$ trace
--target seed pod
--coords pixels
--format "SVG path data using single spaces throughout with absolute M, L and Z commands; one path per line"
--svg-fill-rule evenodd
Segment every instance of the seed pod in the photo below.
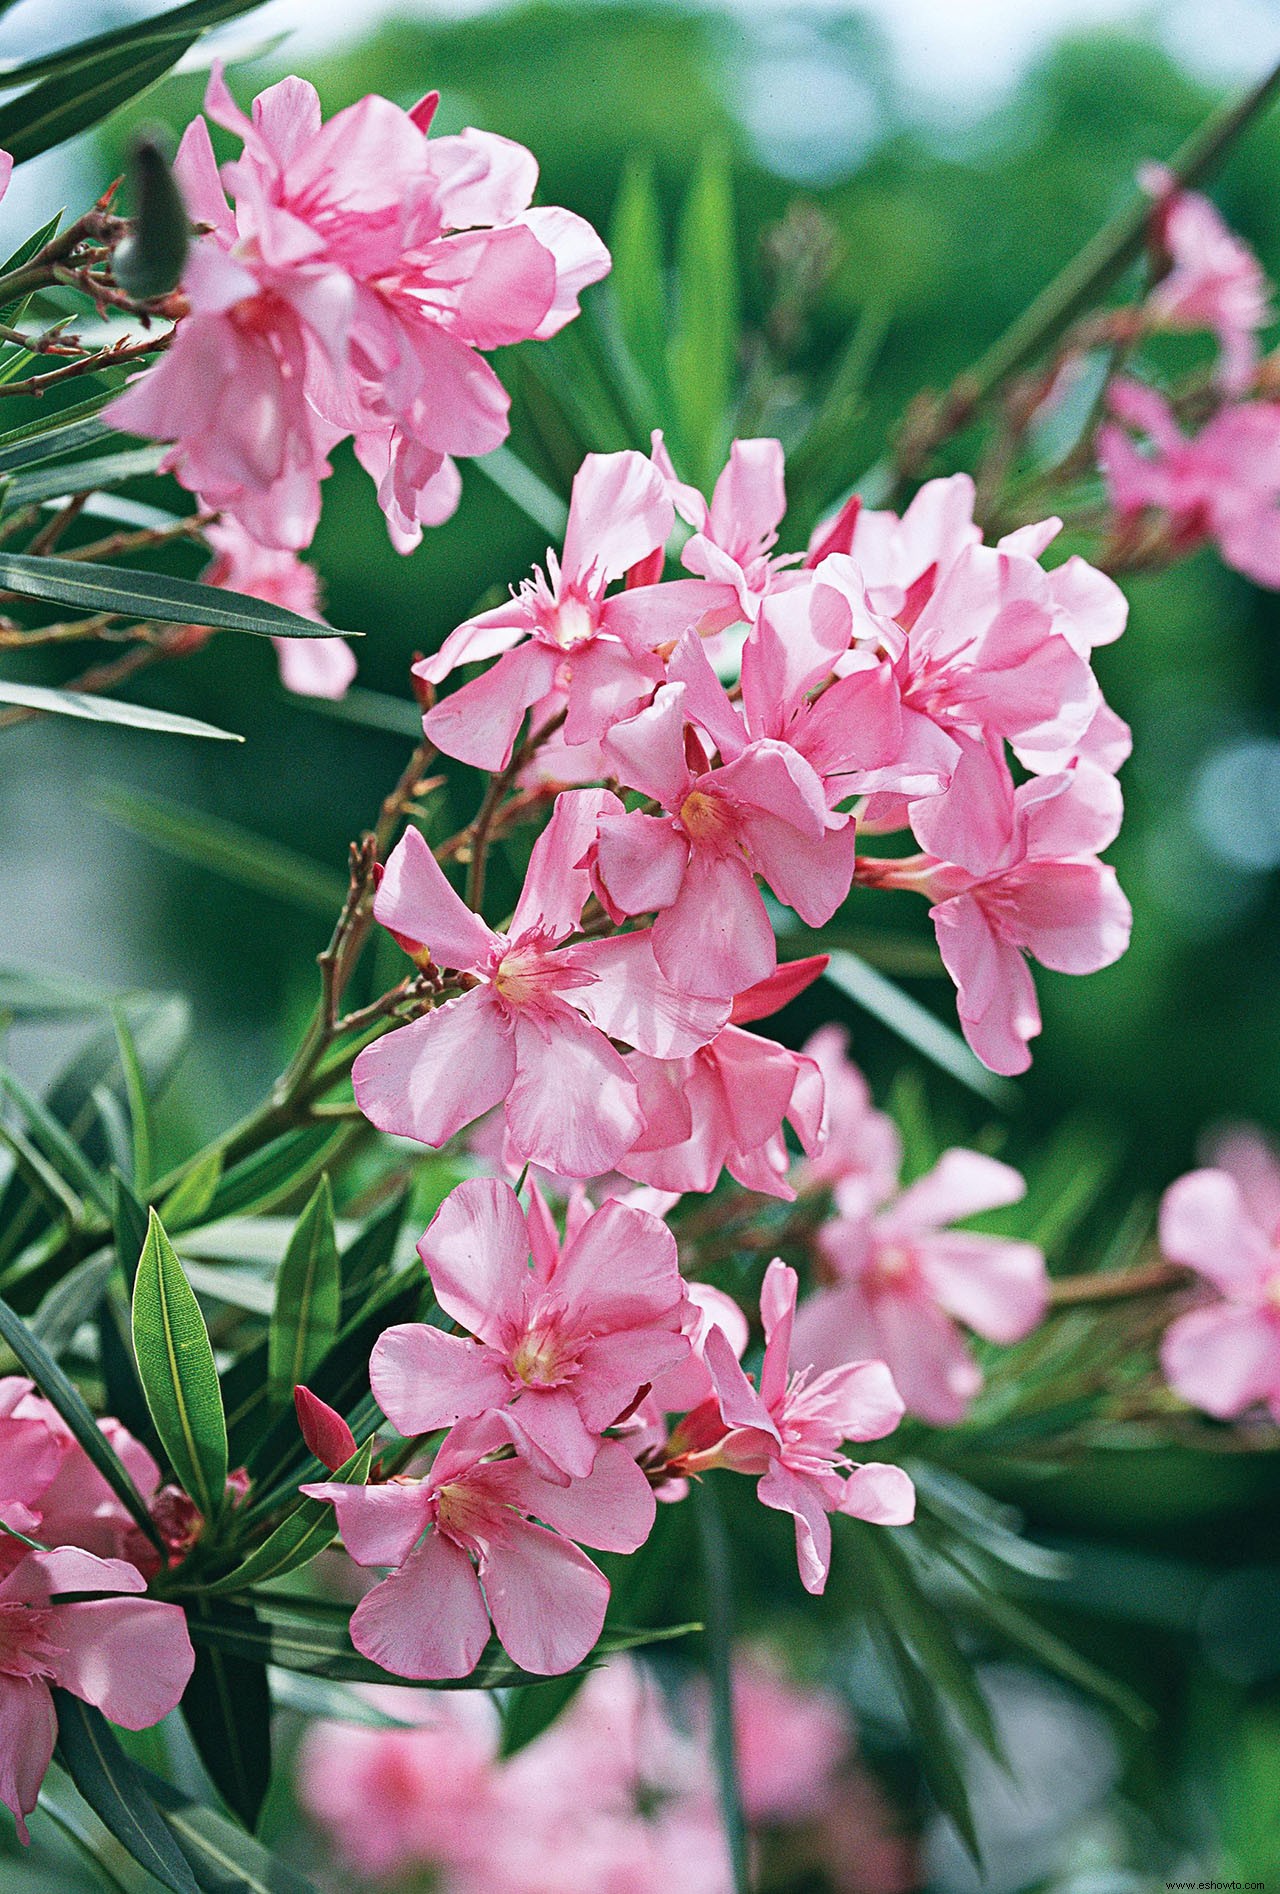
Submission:
M 114 272 L 120 287 L 137 302 L 151 301 L 168 293 L 179 283 L 190 242 L 190 218 L 180 190 L 161 147 L 154 137 L 140 136 L 132 146 L 129 169 L 135 213 L 132 230 L 115 251 Z

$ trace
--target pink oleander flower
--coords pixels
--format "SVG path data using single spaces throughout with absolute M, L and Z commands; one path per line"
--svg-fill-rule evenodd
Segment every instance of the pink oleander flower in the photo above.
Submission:
M 626 785 L 654 798 L 667 813 L 660 816 L 622 810 L 602 816 L 594 859 L 598 890 L 614 915 L 657 913 L 652 935 L 654 959 L 665 976 L 688 994 L 726 999 L 768 977 L 777 963 L 773 929 L 754 877 L 758 874 L 813 927 L 826 923 L 844 898 L 852 880 L 855 840 L 851 819 L 831 812 L 821 777 L 791 745 L 768 738 L 745 744 L 733 760 L 713 768 L 686 710 L 686 683 L 662 685 L 651 706 L 609 731 L 607 751 Z
M 41 1523 L 40 1503 L 74 1444 L 73 1439 L 50 1407 L 33 1393 L 34 1384 L 20 1377 L 0 1377 L 0 1522 L 16 1531 L 33 1537 Z M 0 1574 L 6 1571 L 25 1554 L 21 1541 L 0 1535 Z
M 662 474 L 676 511 L 695 530 L 680 553 L 683 566 L 701 577 L 734 587 L 742 622 L 755 623 L 763 599 L 783 578 L 786 568 L 799 562 L 801 554 L 775 555 L 773 551 L 786 507 L 784 454 L 781 443 L 772 437 L 733 441 L 728 462 L 717 479 L 710 506 L 698 489 L 678 481 L 660 430 L 652 434 L 652 460 Z
M 660 472 L 640 453 L 629 452 L 587 456 L 575 477 L 561 559 L 548 551 L 546 574 L 539 570 L 505 603 L 455 629 L 437 653 L 414 666 L 415 675 L 436 686 L 463 662 L 498 660 L 429 711 L 424 720 L 425 733 L 445 753 L 490 772 L 507 766 L 526 710 L 555 690 L 565 694 L 564 741 L 572 747 L 597 741 L 613 722 L 630 715 L 652 696 L 665 671 L 656 649 L 706 621 L 725 622 L 737 615 L 732 591 L 697 580 L 647 584 L 606 595 L 609 585 L 664 544 L 673 526 L 673 507 Z
M 57 1725 L 50 1685 L 57 1686 L 102 1710 L 112 1721 L 128 1729 L 148 1728 L 177 1706 L 193 1670 L 194 1656 L 181 1607 L 134 1595 L 145 1591 L 145 1580 L 133 1566 L 117 1559 L 102 1559 L 76 1548 L 29 1552 L 0 1583 L 0 1799 L 14 1814 L 20 1839 L 28 1842 L 25 1818 L 34 1808 L 56 1739 Z M 57 1602 L 57 1594 L 82 1592 L 121 1595 Z
M 837 1775 L 853 1747 L 853 1730 L 848 1712 L 840 1699 L 827 1691 L 797 1686 L 767 1653 L 751 1652 L 734 1663 L 734 1721 L 744 1813 L 753 1825 L 790 1825 L 819 1818 L 827 1808 Z
M 797 1323 L 798 1349 L 820 1367 L 831 1367 L 857 1353 L 883 1358 L 908 1408 L 936 1426 L 960 1421 L 984 1380 L 956 1323 L 1005 1345 L 1022 1338 L 1043 1319 L 1048 1303 L 1048 1280 L 1042 1251 L 1027 1243 L 944 1227 L 951 1222 L 1018 1201 L 1026 1191 L 1023 1178 L 1010 1167 L 979 1153 L 955 1149 L 875 1216 L 862 1205 L 822 1226 L 818 1248 L 838 1284 L 806 1301 Z
M 1122 378 L 1113 383 L 1107 398 L 1120 426 L 1110 422 L 1099 429 L 1096 446 L 1112 504 L 1122 523 L 1150 509 L 1165 515 L 1177 551 L 1212 538 L 1226 563 L 1263 587 L 1280 588 L 1280 404 L 1264 401 L 1238 402 L 1222 407 L 1193 438 L 1184 436 L 1166 399 L 1150 386 Z M 1148 452 L 1141 452 L 1130 433 L 1146 437 Z
M 1145 165 L 1139 175 L 1141 185 L 1153 198 L 1152 224 L 1155 243 L 1171 265 L 1144 301 L 1143 312 L 1158 328 L 1213 331 L 1222 347 L 1218 378 L 1226 393 L 1237 396 L 1250 387 L 1260 351 L 1256 333 L 1271 321 L 1270 286 L 1256 257 L 1247 244 L 1227 227 L 1212 202 L 1201 194 L 1181 188 L 1175 175 L 1162 165 Z
M 1168 1383 L 1184 1400 L 1221 1420 L 1232 1419 L 1263 1403 L 1280 1423 L 1280 1164 L 1266 1142 L 1255 1134 L 1237 1132 L 1217 1152 L 1220 1168 L 1197 1170 L 1177 1180 L 1162 1196 L 1158 1237 L 1165 1256 L 1196 1271 L 1216 1295 L 1177 1318 L 1165 1332 L 1160 1362 Z
M 632 1407 L 645 1385 L 686 1359 L 691 1349 L 683 1331 L 685 1296 L 673 1234 L 658 1219 L 614 1201 L 572 1223 L 563 1246 L 543 1200 L 533 1189 L 527 1216 L 510 1186 L 494 1178 L 465 1181 L 446 1198 L 418 1246 L 440 1306 L 473 1340 L 418 1322 L 391 1327 L 381 1335 L 370 1359 L 370 1386 L 388 1418 L 407 1437 L 492 1414 L 518 1450 L 543 1477 L 562 1483 L 591 1473 L 606 1430 Z
M 565 1176 L 594 1176 L 613 1168 L 644 1129 L 635 1080 L 611 1037 L 659 1058 L 682 1057 L 708 1041 L 727 1017 L 729 1004 L 685 996 L 660 973 L 646 932 L 569 944 L 589 892 L 589 873 L 583 866 L 602 816 L 622 806 L 606 791 L 576 791 L 558 797 L 551 820 L 536 843 L 509 932 L 497 933 L 461 902 L 417 830 L 409 829 L 388 862 L 375 902 L 374 914 L 399 940 L 419 943 L 435 965 L 464 976 L 469 990 L 364 1049 L 352 1070 L 356 1096 L 363 1112 L 381 1129 L 437 1146 L 502 1102 L 512 1154 Z
M 411 1727 L 379 1728 L 314 1719 L 306 1727 L 297 1758 L 298 1798 L 304 1810 L 321 1829 L 336 1858 L 370 1879 L 397 1875 L 425 1865 L 458 1870 L 482 1861 L 497 1841 L 497 1756 L 500 1727 L 495 1704 L 481 1691 L 426 1692 L 388 1686 L 368 1686 L 363 1694 Z
M 861 1071 L 848 1057 L 849 1035 L 844 1028 L 830 1023 L 816 1030 L 801 1051 L 818 1066 L 824 1087 L 826 1136 L 821 1149 L 803 1162 L 796 1180 L 800 1189 L 835 1187 L 842 1207 L 850 1213 L 859 1207 L 874 1210 L 895 1192 L 902 1158 L 901 1139 L 893 1119 L 873 1107 L 869 1088 Z
M 1029 1041 L 1042 1027 L 1034 984 L 1024 954 L 1057 972 L 1091 974 L 1117 960 L 1128 946 L 1132 912 L 1111 868 L 1096 857 L 1119 832 L 1123 801 L 1115 778 L 1084 762 L 1074 769 L 1024 782 L 1013 797 L 1012 819 L 1002 841 L 996 832 L 987 859 L 963 867 L 931 855 L 859 861 L 859 879 L 870 885 L 914 888 L 928 896 L 942 959 L 958 990 L 958 1014 L 966 1040 L 984 1064 L 1001 1074 L 1018 1074 L 1030 1065 Z M 933 831 L 916 817 L 926 845 L 934 839 Z
M 465 1677 L 475 1669 L 492 1629 L 518 1666 L 541 1675 L 557 1674 L 580 1664 L 599 1637 L 609 1597 L 609 1582 L 573 1540 L 609 1551 L 633 1552 L 646 1540 L 656 1512 L 652 1489 L 622 1443 L 605 1440 L 588 1475 L 563 1486 L 544 1479 L 521 1460 L 488 1457 L 509 1445 L 508 1432 L 493 1417 L 462 1423 L 447 1435 L 427 1476 L 362 1487 L 330 1482 L 303 1486 L 304 1494 L 334 1503 L 342 1539 L 356 1563 L 396 1568 L 364 1597 L 350 1620 L 354 1646 L 395 1675 L 420 1678 Z
M 205 527 L 204 535 L 216 557 L 203 576 L 205 583 L 234 590 L 281 606 L 320 623 L 325 622 L 319 608 L 319 580 L 316 571 L 289 551 L 260 546 L 232 515 Z M 303 695 L 340 699 L 356 673 L 356 658 L 343 638 L 328 639 L 278 638 L 272 640 L 279 660 L 281 680 L 287 689 Z
M 490 452 L 506 435 L 508 396 L 478 351 L 552 333 L 576 313 L 578 290 L 607 272 L 609 255 L 587 224 L 558 208 L 529 209 L 538 168 L 527 150 L 476 130 L 428 141 L 434 94 L 407 113 L 383 98 L 367 97 L 323 124 L 315 89 L 292 77 L 260 94 L 250 119 L 240 112 L 215 66 L 205 98 L 209 116 L 244 139 L 243 155 L 219 175 L 204 119 L 196 119 L 184 135 L 175 168 L 194 220 L 211 226 L 191 250 L 181 284 L 190 311 L 179 320 L 172 349 L 112 404 L 112 420 L 124 430 L 175 443 L 169 463 L 181 482 L 217 510 L 232 511 L 260 543 L 298 550 L 313 535 L 328 453 L 337 440 L 353 434 L 378 484 L 394 539 L 403 550 L 449 510 L 458 488 L 449 456 Z
M 633 1052 L 626 1061 L 637 1082 L 646 1129 L 618 1164 L 624 1175 L 671 1193 L 711 1192 L 724 1168 L 744 1187 L 791 1201 L 796 1193 L 788 1178 L 790 1162 L 783 1125 L 789 1121 L 807 1154 L 821 1150 L 824 1130 L 823 1076 L 813 1060 L 753 1033 L 742 1031 L 738 1025 L 770 1015 L 821 974 L 828 962 L 825 955 L 786 965 L 735 1000 L 730 1023 L 710 1043 L 684 1059 L 661 1060 Z
M 121 1500 L 81 1447 L 53 1405 L 36 1391 L 34 1382 L 17 1377 L 0 1378 L 0 1442 L 6 1450 L 0 1461 L 0 1515 L 29 1535 L 57 1545 L 78 1547 L 104 1559 L 125 1559 L 150 1578 L 159 1568 L 159 1555 Z M 150 1452 L 118 1420 L 108 1417 L 99 1422 L 100 1429 L 149 1507 L 156 1503 L 161 1472 Z M 11 1483 L 15 1496 L 33 1516 L 32 1525 L 22 1525 L 15 1510 L 5 1505 L 5 1487 Z M 15 1543 L 0 1542 L 0 1570 L 12 1559 Z M 22 1489 L 38 1469 L 49 1466 L 49 1477 Z M 41 1435 L 55 1445 L 51 1466 L 40 1444 Z
M 758 1392 L 745 1376 L 723 1331 L 713 1327 L 706 1340 L 706 1359 L 716 1385 L 719 1429 L 706 1412 L 694 1412 L 671 1438 L 673 1470 L 692 1473 L 719 1466 L 759 1477 L 758 1496 L 765 1506 L 794 1515 L 798 1564 L 802 1583 L 813 1595 L 824 1591 L 831 1558 L 830 1512 L 837 1511 L 878 1524 L 904 1524 L 914 1517 L 914 1489 L 908 1476 L 897 1466 L 872 1462 L 854 1465 L 841 1453 L 842 1442 L 876 1440 L 894 1431 L 905 1409 L 886 1364 L 880 1360 L 849 1360 L 815 1376 L 808 1365 L 793 1375 L 789 1368 L 798 1284 L 796 1272 L 775 1258 L 766 1273 L 760 1301 L 766 1344 Z

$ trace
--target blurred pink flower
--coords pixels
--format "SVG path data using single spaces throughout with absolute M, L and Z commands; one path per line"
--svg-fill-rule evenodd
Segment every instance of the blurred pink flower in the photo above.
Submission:
M 177 1705 L 192 1673 L 194 1658 L 182 1607 L 133 1595 L 145 1590 L 145 1580 L 131 1564 L 65 1546 L 57 1550 L 28 1552 L 0 1583 L 0 1800 L 13 1811 L 21 1841 L 29 1840 L 24 1818 L 35 1806 L 58 1730 L 50 1686 L 57 1686 L 102 1710 L 115 1723 L 134 1730 L 153 1725 Z M 58 1594 L 120 1594 L 59 1602 Z
M 289 551 L 260 546 L 233 515 L 206 526 L 204 536 L 217 555 L 203 576 L 205 582 L 279 605 L 319 623 L 325 622 L 318 608 L 319 581 L 316 571 Z M 335 699 L 341 698 L 355 675 L 356 660 L 351 648 L 342 638 L 327 639 L 281 638 L 272 639 L 280 664 L 281 681 L 297 694 Z
M 1108 398 L 1116 421 L 1100 427 L 1096 446 L 1112 504 L 1122 522 L 1149 509 L 1166 515 L 1176 549 L 1182 551 L 1208 538 L 1215 542 L 1224 561 L 1262 587 L 1280 588 L 1280 404 L 1263 401 L 1238 402 L 1221 408 L 1193 438 L 1184 436 L 1166 399 L 1153 388 L 1126 378 L 1112 383 Z M 1131 435 L 1146 438 L 1148 452 L 1141 452 Z
M 805 1302 L 797 1321 L 797 1351 L 820 1367 L 832 1367 L 858 1354 L 884 1360 L 908 1408 L 937 1426 L 956 1423 L 982 1385 L 982 1377 L 955 1322 L 960 1321 L 986 1338 L 1006 1344 L 1019 1339 L 1039 1323 L 1047 1309 L 1048 1281 L 1042 1252 L 1031 1244 L 944 1227 L 951 1222 L 1018 1201 L 1025 1193 L 1024 1179 L 1010 1167 L 977 1152 L 953 1149 L 877 1216 L 864 1205 L 825 1224 L 818 1235 L 819 1249 L 838 1282 Z
M 853 1215 L 861 1208 L 874 1209 L 896 1190 L 902 1154 L 900 1135 L 891 1117 L 873 1108 L 865 1077 L 848 1056 L 849 1036 L 845 1028 L 830 1023 L 818 1029 L 805 1043 L 802 1053 L 816 1064 L 823 1079 L 826 1113 L 826 1138 L 820 1150 L 801 1165 L 796 1180 L 801 1190 L 826 1185 L 834 1187 L 842 1211 Z
M 534 1190 L 527 1216 L 508 1183 L 476 1178 L 460 1184 L 444 1201 L 418 1246 L 441 1309 L 475 1339 L 417 1322 L 386 1329 L 373 1349 L 369 1382 L 384 1412 L 404 1436 L 424 1434 L 465 1419 L 494 1415 L 520 1454 L 545 1477 L 562 1484 L 591 1472 L 606 1429 L 633 1405 L 643 1385 L 688 1358 L 689 1343 L 683 1332 L 685 1297 L 674 1236 L 660 1220 L 613 1201 L 592 1214 L 571 1215 L 563 1245 L 541 1197 Z
M 1231 232 L 1210 200 L 1198 193 L 1181 189 L 1175 174 L 1162 165 L 1149 164 L 1139 174 L 1141 185 L 1153 197 L 1152 232 L 1158 249 L 1166 253 L 1171 266 L 1148 295 L 1143 311 L 1159 327 L 1181 330 L 1211 330 L 1217 335 L 1222 350 L 1218 379 L 1226 392 L 1236 396 L 1249 388 L 1259 355 L 1257 332 L 1270 322 L 1269 285 L 1256 256 L 1243 240 Z
M 568 945 L 590 890 L 584 862 L 602 816 L 622 806 L 605 790 L 562 794 L 535 847 L 509 933 L 496 933 L 455 894 L 419 832 L 409 828 L 389 861 L 375 900 L 374 913 L 400 940 L 421 943 L 436 965 L 470 976 L 469 990 L 364 1049 L 353 1067 L 356 1096 L 364 1113 L 381 1129 L 437 1146 L 499 1103 L 504 1103 L 510 1148 L 519 1156 L 565 1176 L 593 1176 L 614 1168 L 643 1127 L 634 1077 L 610 1041 L 613 1036 L 657 1058 L 683 1057 L 711 1038 L 728 1013 L 728 1003 L 685 997 L 658 971 L 647 932 Z
M 1232 1419 L 1263 1403 L 1280 1423 L 1280 1164 L 1262 1138 L 1237 1131 L 1221 1155 L 1228 1168 L 1197 1170 L 1177 1180 L 1165 1193 L 1160 1206 L 1159 1241 L 1165 1256 L 1196 1271 L 1217 1295 L 1174 1320 L 1165 1335 L 1160 1353 L 1168 1384 L 1187 1401 L 1219 1419 Z
M 752 1824 L 797 1824 L 823 1815 L 837 1776 L 852 1747 L 853 1731 L 849 1714 L 839 1699 L 823 1689 L 803 1688 L 789 1680 L 775 1661 L 750 1651 L 736 1660 L 733 1677 L 734 1717 L 740 1785 L 745 1815 Z

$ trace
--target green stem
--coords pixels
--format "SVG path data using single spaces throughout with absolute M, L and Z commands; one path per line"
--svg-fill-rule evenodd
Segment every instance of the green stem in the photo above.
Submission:
M 717 1496 L 706 1478 L 695 1487 L 692 1497 L 703 1567 L 714 1749 L 721 1813 L 732 1871 L 735 1894 L 750 1894 L 747 1827 L 742 1805 L 737 1762 L 732 1673 L 733 1637 L 733 1602 L 730 1551 Z

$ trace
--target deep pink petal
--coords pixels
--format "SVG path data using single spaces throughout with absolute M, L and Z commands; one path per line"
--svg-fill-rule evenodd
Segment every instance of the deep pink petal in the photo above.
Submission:
M 673 985 L 699 997 L 730 1001 L 736 993 L 765 979 L 776 966 L 776 946 L 772 926 L 748 864 L 741 857 L 694 848 L 676 901 L 658 916 L 652 931 L 653 951 L 661 972 Z
M 39 1679 L 18 1678 L 0 1674 L 0 1801 L 10 1808 L 15 1818 L 18 1836 L 25 1846 L 30 1840 L 24 1817 L 34 1810 L 57 1736 L 57 1722 L 49 1686 Z
M 509 1325 L 520 1320 L 523 1311 L 530 1251 L 526 1221 L 514 1191 L 506 1182 L 491 1177 L 465 1180 L 446 1197 L 417 1246 L 442 1308 L 467 1330 L 498 1347 Z
M 493 1545 L 481 1568 L 485 1593 L 497 1635 L 510 1656 L 524 1669 L 540 1675 L 561 1674 L 584 1660 L 600 1636 L 611 1589 L 605 1576 L 577 1546 L 544 1528 L 515 1519 L 501 1543 Z
M 522 1390 L 516 1400 L 503 1414 L 503 1422 L 519 1452 L 526 1453 L 531 1463 L 548 1479 L 556 1472 L 577 1481 L 591 1472 L 599 1446 L 599 1435 L 585 1424 L 575 1397 L 575 1390 L 569 1387 L 543 1389 L 531 1387 Z
M 374 900 L 375 918 L 392 933 L 427 947 L 436 966 L 467 971 L 486 966 L 497 939 L 482 919 L 464 904 L 448 881 L 420 831 L 410 826 L 389 858 Z
M 506 1404 L 512 1391 L 499 1361 L 483 1346 L 422 1323 L 401 1324 L 384 1331 L 375 1345 L 370 1360 L 370 1387 L 388 1419 L 405 1436 L 427 1433 Z
M 646 709 L 612 727 L 605 741 L 606 752 L 623 784 L 655 798 L 669 813 L 677 814 L 693 782 L 684 751 L 684 729 L 683 686 L 662 686 Z
M 465 1125 L 480 1117 L 509 1094 L 516 1072 L 515 1048 L 492 990 L 483 986 L 451 1000 L 424 1017 L 390 1033 L 363 1050 L 353 1065 L 353 1087 L 362 1112 L 381 1130 L 439 1148 Z
M 634 915 L 661 911 L 673 905 L 679 894 L 690 856 L 689 840 L 670 818 L 630 810 L 602 823 L 596 852 L 599 877 L 613 907 L 623 914 Z
M 646 1325 L 667 1316 L 677 1323 L 684 1293 L 675 1238 L 667 1225 L 654 1216 L 612 1199 L 590 1217 L 565 1249 L 549 1283 L 553 1301 L 564 1306 L 568 1322 L 596 1335 Z
M 590 1474 L 565 1486 L 550 1484 L 519 1466 L 504 1487 L 510 1501 L 568 1538 L 597 1549 L 628 1553 L 637 1550 L 650 1534 L 656 1510 L 652 1487 L 622 1442 L 609 1440 L 602 1441 Z
M 537 930 L 560 942 L 576 928 L 591 889 L 590 870 L 584 865 L 602 819 L 620 816 L 622 804 L 606 790 L 582 789 L 558 795 L 549 821 L 534 844 L 524 883 L 509 931 L 513 940 L 527 930 Z

